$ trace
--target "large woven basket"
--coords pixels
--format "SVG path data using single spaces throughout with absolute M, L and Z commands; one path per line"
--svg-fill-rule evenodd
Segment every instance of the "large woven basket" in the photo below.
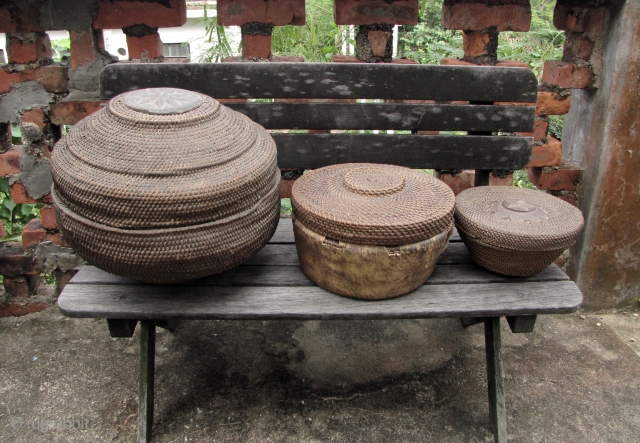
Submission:
M 584 223 L 582 214 L 578 209 L 558 198 L 539 191 L 512 187 L 491 187 L 485 186 L 465 190 L 457 196 L 455 212 L 456 226 L 474 261 L 484 268 L 504 275 L 524 277 L 534 275 L 549 266 L 562 252 L 575 243 L 582 229 Z
M 113 273 L 150 282 L 164 283 L 194 279 L 229 269 L 257 252 L 271 237 L 278 223 L 279 207 L 278 191 L 280 174 L 277 167 L 275 144 L 267 131 L 244 116 L 225 107 L 205 95 L 172 88 L 155 88 L 126 93 L 112 99 L 106 108 L 81 121 L 55 147 L 52 159 L 54 205 L 65 240 L 84 258 L 94 265 Z
M 385 299 L 405 294 L 421 286 L 433 271 L 438 258 L 446 246 L 453 226 L 453 211 L 455 198 L 449 187 L 426 173 L 396 166 L 372 164 L 341 164 L 315 170 L 298 179 L 292 189 L 292 204 L 294 216 L 294 230 L 297 250 L 302 269 L 309 278 L 322 288 L 341 295 L 365 299 Z

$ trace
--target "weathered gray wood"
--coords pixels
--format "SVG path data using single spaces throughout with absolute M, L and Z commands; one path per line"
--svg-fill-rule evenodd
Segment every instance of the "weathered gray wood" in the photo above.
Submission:
M 350 319 L 455 317 L 468 316 L 481 317 L 574 312 L 583 300 L 581 294 L 573 282 L 567 281 L 555 282 L 523 282 L 516 285 L 508 283 L 425 285 L 411 293 L 395 299 L 371 302 L 351 299 L 334 295 L 316 287 L 300 287 L 293 290 L 288 287 L 221 287 L 144 285 L 140 286 L 104 285 L 67 285 L 59 299 L 59 307 L 64 314 L 71 317 L 124 318 L 156 319 L 161 318 L 218 319 Z
M 138 443 L 148 443 L 151 439 L 151 432 L 153 423 L 154 403 L 154 382 L 155 360 L 155 320 L 141 320 L 140 341 L 139 390 L 138 421 Z
M 267 129 L 329 129 L 352 130 L 438 130 L 451 131 L 530 132 L 534 126 L 535 106 L 502 106 L 427 104 L 329 103 L 278 103 L 228 103 L 227 106 L 246 115 Z
M 272 135 L 278 148 L 278 165 L 282 168 L 317 168 L 333 164 L 353 162 L 366 162 L 392 164 L 414 168 L 459 169 L 521 169 L 528 163 L 531 157 L 532 137 L 494 136 L 472 136 L 389 134 L 321 134 L 277 133 Z
M 507 437 L 505 397 L 504 379 L 502 361 L 501 344 L 500 317 L 492 317 L 485 320 L 485 338 L 488 384 L 489 408 L 490 427 L 494 435 L 494 441 L 497 443 L 507 443 Z
M 524 316 L 507 316 L 507 320 L 510 327 L 512 333 L 528 333 L 533 332 L 535 325 L 537 317 L 536 315 L 528 315 Z
M 252 63 L 126 64 L 116 63 L 108 66 L 100 73 L 101 97 L 107 99 L 124 92 L 136 89 L 152 87 L 176 87 L 199 92 L 218 98 L 332 98 L 345 99 L 454 100 L 492 102 L 521 102 L 536 103 L 538 81 L 531 70 L 517 68 L 420 65 L 312 63 Z
M 461 325 L 465 328 L 476 325 L 477 324 L 484 323 L 486 319 L 483 317 L 461 317 L 460 319 Z
M 285 287 L 314 286 L 298 266 L 265 266 L 243 265 L 226 272 L 194 281 L 184 283 L 184 285 L 193 286 L 279 286 Z M 464 264 L 460 265 L 438 265 L 425 284 L 430 285 L 492 283 L 545 282 L 568 281 L 569 277 L 555 265 L 551 265 L 540 273 L 530 277 L 522 278 L 508 277 L 485 270 L 474 264 Z M 82 284 L 86 285 L 105 284 L 115 284 L 131 286 L 144 285 L 145 283 L 110 274 L 91 266 L 85 266 L 69 284 Z
M 128 338 L 132 337 L 134 333 L 138 320 L 136 319 L 107 319 L 108 326 L 111 337 Z
M 292 218 L 288 217 L 281 217 L 277 226 L 276 231 L 272 237 L 269 241 L 269 243 L 294 243 L 294 238 L 292 222 Z

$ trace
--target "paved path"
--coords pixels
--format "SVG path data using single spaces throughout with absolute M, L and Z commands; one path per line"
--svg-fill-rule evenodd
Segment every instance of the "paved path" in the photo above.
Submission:
M 362 442 L 371 443 L 418 442 L 492 442 L 488 426 L 482 325 L 463 330 L 455 319 L 428 320 L 295 322 L 183 322 L 175 335 L 160 329 L 157 346 L 155 442 Z M 54 308 L 22 318 L 0 318 L 0 442 L 134 442 L 137 419 L 137 339 L 110 339 L 105 321 L 66 318 Z M 639 442 L 640 419 L 640 321 L 635 314 L 546 316 L 539 318 L 534 334 L 511 334 L 504 323 L 503 346 L 510 442 Z M 74 425 L 64 419 L 76 419 L 75 426 L 86 430 L 54 429 Z

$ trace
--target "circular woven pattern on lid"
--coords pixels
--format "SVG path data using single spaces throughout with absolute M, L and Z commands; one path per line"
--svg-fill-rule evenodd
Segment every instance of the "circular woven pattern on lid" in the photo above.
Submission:
M 122 94 L 112 99 L 106 108 L 83 120 L 72 129 L 66 138 L 67 149 L 80 161 L 102 170 L 117 173 L 142 176 L 177 176 L 223 164 L 241 155 L 255 144 L 258 131 L 264 130 L 243 115 L 219 104 L 213 99 L 205 95 L 174 89 L 196 97 L 202 103 L 194 107 L 195 103 L 187 101 L 187 105 L 181 108 L 177 105 L 140 104 L 141 111 L 128 106 L 137 101 L 133 99 L 146 90 L 149 95 L 157 89 L 147 89 Z M 155 114 L 151 109 L 172 109 L 171 113 Z
M 523 251 L 544 251 L 562 249 L 574 244 L 584 224 L 583 215 L 578 209 L 558 198 L 540 191 L 513 187 L 494 187 L 484 186 L 469 189 L 462 192 L 456 198 L 455 216 L 457 227 L 467 235 L 495 247 Z
M 427 174 L 407 168 L 389 165 L 353 163 L 323 167 L 302 176 L 295 182 L 292 191 L 292 206 L 295 217 L 310 229 L 329 238 L 362 245 L 402 245 L 425 240 L 450 229 L 453 222 L 454 194 L 447 185 Z

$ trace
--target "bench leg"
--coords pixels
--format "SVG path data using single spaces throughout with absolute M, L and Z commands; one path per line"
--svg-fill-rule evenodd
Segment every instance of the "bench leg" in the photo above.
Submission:
M 489 404 L 490 427 L 494 435 L 494 439 L 496 443 L 507 443 L 507 438 L 505 396 L 501 349 L 500 317 L 490 317 L 485 320 L 485 338 L 487 365 Z
M 153 421 L 154 386 L 155 346 L 155 335 L 156 333 L 154 320 L 142 320 L 140 332 L 140 351 L 139 384 L 138 436 L 138 443 L 148 443 L 150 440 Z

